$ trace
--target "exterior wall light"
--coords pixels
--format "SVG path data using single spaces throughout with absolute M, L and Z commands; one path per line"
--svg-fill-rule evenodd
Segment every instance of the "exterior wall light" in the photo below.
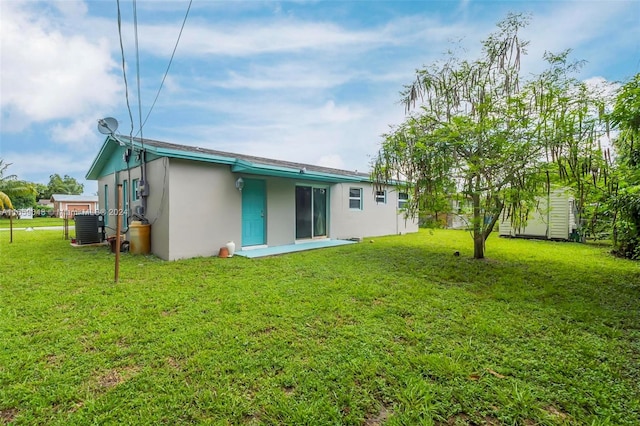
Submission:
M 240 178 L 237 179 L 235 183 L 236 188 L 240 191 L 242 191 L 244 186 L 244 181 L 241 176 Z

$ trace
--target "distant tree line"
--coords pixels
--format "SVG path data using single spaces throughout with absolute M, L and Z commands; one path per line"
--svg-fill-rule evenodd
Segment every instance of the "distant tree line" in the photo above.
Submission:
M 73 194 L 78 195 L 83 193 L 84 187 L 75 178 L 65 175 L 62 177 L 58 174 L 51 175 L 48 185 L 21 180 L 14 174 L 7 174 L 8 169 L 11 164 L 0 158 L 0 210 L 9 209 L 13 209 L 36 208 L 38 199 L 50 199 L 52 194 Z

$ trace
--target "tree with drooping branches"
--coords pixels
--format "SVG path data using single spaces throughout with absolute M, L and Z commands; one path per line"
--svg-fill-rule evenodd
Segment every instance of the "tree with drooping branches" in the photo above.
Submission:
M 401 94 L 408 115 L 405 121 L 385 135 L 380 149 L 372 164 L 372 178 L 378 183 L 401 182 L 412 196 L 406 213 L 415 216 L 434 201 L 458 195 L 471 206 L 471 226 L 475 258 L 480 259 L 485 257 L 485 244 L 501 215 L 509 215 L 514 224 L 525 223 L 529 212 L 535 209 L 537 196 L 548 192 L 552 181 L 561 175 L 569 186 L 575 182 L 574 176 L 561 173 L 567 162 L 578 168 L 584 166 L 585 158 L 602 157 L 593 144 L 601 130 L 593 114 L 600 100 L 591 94 L 584 84 L 572 78 L 571 74 L 580 64 L 568 62 L 568 51 L 559 55 L 545 54 L 550 69 L 526 81 L 521 75 L 521 62 L 529 42 L 521 39 L 519 31 L 529 23 L 527 16 L 511 14 L 497 25 L 498 29 L 482 42 L 482 55 L 476 60 L 462 59 L 452 54 L 443 60 L 417 70 L 415 79 Z

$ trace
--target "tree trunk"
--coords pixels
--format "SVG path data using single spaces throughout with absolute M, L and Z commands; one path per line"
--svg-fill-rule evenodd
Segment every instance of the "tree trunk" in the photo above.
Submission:
M 484 259 L 484 243 L 483 226 L 480 205 L 480 194 L 476 192 L 472 195 L 473 211 L 473 229 L 474 251 L 474 259 Z
M 501 214 L 504 207 L 504 204 L 498 197 L 494 198 L 495 204 L 495 210 L 491 219 L 491 220 L 487 226 L 484 231 L 484 241 L 486 241 L 491 234 Z

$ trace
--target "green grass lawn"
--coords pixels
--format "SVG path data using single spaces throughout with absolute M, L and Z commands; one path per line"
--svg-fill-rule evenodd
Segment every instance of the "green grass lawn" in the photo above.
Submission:
M 425 424 L 554 425 L 558 424 L 637 425 L 640 417 L 640 264 L 610 257 L 603 246 L 490 238 L 486 261 L 474 261 L 469 234 L 461 231 L 423 231 L 414 235 L 379 238 L 359 244 L 268 258 L 204 258 L 166 263 L 151 256 L 122 255 L 121 283 L 113 284 L 113 256 L 106 247 L 71 248 L 57 231 L 18 232 L 9 245 L 7 235 L 0 232 L 0 422 L 23 424 L 292 424 L 408 425 Z
M 37 217 L 31 219 L 13 219 L 13 227 L 16 228 L 38 227 L 63 226 L 64 222 L 63 218 Z M 2 218 L 0 221 L 0 229 L 6 228 L 10 228 L 10 220 L 7 218 Z M 73 220 L 69 220 L 69 226 L 75 226 L 75 221 Z

